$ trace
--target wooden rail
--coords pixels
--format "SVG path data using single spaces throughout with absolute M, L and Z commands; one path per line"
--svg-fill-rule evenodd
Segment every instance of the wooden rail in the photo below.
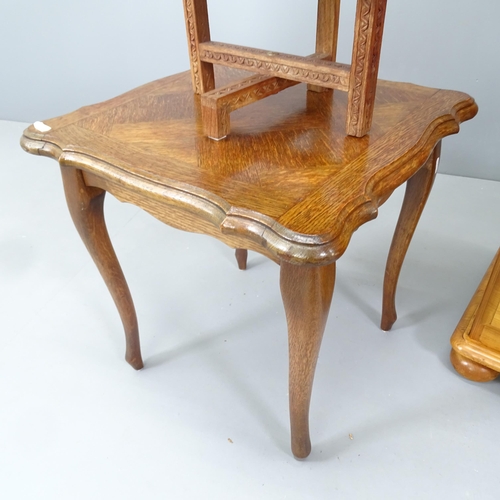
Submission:
M 304 57 L 217 42 L 205 42 L 199 44 L 199 59 L 204 62 L 217 64 L 283 78 L 333 89 L 349 91 L 350 66 L 330 61 L 318 60 L 311 60 Z

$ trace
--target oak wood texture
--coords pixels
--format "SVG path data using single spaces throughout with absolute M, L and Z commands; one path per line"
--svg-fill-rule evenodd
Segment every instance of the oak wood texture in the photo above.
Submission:
M 286 79 L 256 74 L 244 79 L 233 82 L 226 86 L 205 93 L 201 95 L 201 108 L 204 131 L 209 138 L 216 140 L 224 139 L 229 134 L 230 128 L 230 113 L 236 110 L 270 96 L 278 93 L 288 88 L 296 85 L 301 82 Z M 321 53 L 310 56 L 308 58 L 327 59 L 331 56 Z M 317 89 L 328 90 L 320 87 Z
M 349 83 L 349 103 L 347 115 L 347 134 L 357 137 L 361 137 L 368 133 L 371 127 L 378 74 L 387 0 L 358 0 L 357 6 L 353 53 Z
M 202 113 L 204 130 L 208 137 L 217 140 L 225 139 L 230 129 L 229 114 L 236 109 L 253 103 L 283 90 L 290 86 L 275 78 L 307 83 L 309 90 L 320 92 L 330 88 L 348 92 L 349 102 L 346 120 L 347 135 L 362 137 L 370 131 L 379 65 L 387 0 L 357 0 L 353 53 L 351 65 L 336 63 L 340 10 L 340 0 L 318 0 L 316 44 L 316 57 L 310 58 L 219 42 L 211 41 L 210 36 L 207 0 L 183 0 L 194 90 L 195 94 L 202 94 Z M 259 73 L 262 77 L 229 88 L 225 88 L 219 93 L 214 93 L 213 64 L 218 64 Z M 237 108 L 227 103 L 238 103 Z M 206 97 L 205 92 L 212 92 Z
M 452 349 L 451 354 L 451 361 L 458 373 L 471 380 L 479 382 L 483 382 L 495 379 L 499 375 L 500 369 L 500 249 L 499 249 L 474 295 L 451 338 Z
M 316 39 L 316 54 L 326 54 L 328 60 L 336 62 L 338 39 L 340 12 L 340 0 L 318 0 Z M 325 87 L 309 84 L 307 90 L 318 92 L 322 92 L 327 91 Z
M 275 77 L 271 78 L 265 75 L 255 75 L 230 84 L 227 86 L 205 93 L 201 97 L 201 108 L 204 131 L 210 139 L 220 140 L 226 138 L 230 131 L 230 113 L 247 105 L 275 94 L 285 89 L 298 84 L 298 82 Z
M 196 93 L 199 94 L 213 90 L 215 86 L 214 72 L 213 65 L 202 61 L 199 54 L 199 44 L 210 41 L 210 30 L 207 4 L 206 0 L 188 0 L 184 2 L 184 10 L 188 40 L 188 48 L 190 56 L 193 87 Z
M 137 317 L 129 289 L 109 238 L 104 219 L 103 208 L 105 193 L 102 189 L 90 187 L 85 184 L 81 170 L 73 168 L 62 167 L 61 171 L 67 204 L 75 226 L 81 238 L 94 261 L 112 296 L 121 318 L 124 327 L 126 339 L 126 350 L 125 359 L 133 367 L 138 370 L 144 367 L 141 355 Z
M 360 225 L 376 217 L 378 208 L 393 190 L 413 176 L 425 163 L 439 140 L 458 131 L 460 122 L 472 118 L 478 110 L 474 100 L 462 93 L 380 81 L 372 133 L 363 139 L 346 137 L 342 126 L 347 104 L 346 94 L 307 93 L 303 84 L 239 111 L 233 125 L 235 133 L 226 142 L 213 142 L 203 136 L 198 101 L 189 90 L 189 75 L 184 73 L 148 84 L 117 98 L 43 122 L 52 129 L 43 133 L 30 126 L 25 133 L 22 145 L 30 152 L 53 157 L 63 164 L 82 169 L 88 181 L 112 192 L 119 198 L 139 205 L 172 225 L 190 226 L 196 218 L 195 232 L 209 232 L 237 248 L 256 250 L 274 259 L 322 265 L 336 261 L 345 250 L 352 234 Z M 242 75 L 220 68 L 220 78 Z
M 127 359 L 140 368 L 137 331 L 132 302 L 105 229 L 102 211 L 104 191 L 135 205 L 175 228 L 213 236 L 236 250 L 238 265 L 243 268 L 247 249 L 256 251 L 281 264 L 281 287 L 289 328 L 292 443 L 295 456 L 303 458 L 309 453 L 308 410 L 315 364 L 333 289 L 335 261 L 344 253 L 354 230 L 377 215 L 377 210 L 398 186 L 411 179 L 414 201 L 407 205 L 406 211 L 419 210 L 427 192 L 420 184 L 428 178 L 429 160 L 442 137 L 458 132 L 460 123 L 473 117 L 478 109 L 473 99 L 462 93 L 382 81 L 378 82 L 371 134 L 360 139 L 344 135 L 348 101 L 347 93 L 309 92 L 303 83 L 233 113 L 232 134 L 223 142 L 210 141 L 203 133 L 200 97 L 193 95 L 191 74 L 184 73 L 153 82 L 113 99 L 28 127 L 20 141 L 25 151 L 57 159 L 61 165 L 70 212 L 81 235 L 109 287 L 124 321 L 128 344 Z M 216 79 L 224 85 L 249 76 L 244 72 L 216 66 Z M 396 238 L 398 249 L 387 265 L 401 265 L 409 240 L 406 231 Z
M 289 392 L 292 451 L 296 458 L 305 458 L 310 454 L 311 446 L 309 431 L 309 409 L 315 368 L 332 298 L 335 279 L 335 263 L 326 266 L 316 267 L 295 265 L 283 262 L 280 269 L 280 285 L 288 326 L 289 348 Z
M 415 230 L 428 198 L 430 194 L 437 170 L 441 152 L 441 143 L 438 144 L 422 168 L 407 181 L 405 195 L 402 208 L 388 256 L 384 280 L 381 329 L 387 331 L 391 329 L 397 318 L 395 299 L 397 284 L 404 259 Z

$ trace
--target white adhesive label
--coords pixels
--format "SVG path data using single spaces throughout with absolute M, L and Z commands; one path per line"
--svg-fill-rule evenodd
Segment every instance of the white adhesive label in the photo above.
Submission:
M 51 130 L 51 127 L 47 125 L 40 121 L 36 121 L 33 125 L 36 130 L 40 132 L 47 132 Z

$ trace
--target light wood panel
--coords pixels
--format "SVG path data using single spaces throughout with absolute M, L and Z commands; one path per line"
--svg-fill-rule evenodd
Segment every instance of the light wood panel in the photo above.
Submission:
M 465 377 L 471 380 L 481 382 L 489 381 L 498 377 L 500 370 L 500 329 L 497 322 L 500 309 L 500 249 L 499 249 L 459 323 L 451 339 L 452 348 L 451 359 L 456 370 Z

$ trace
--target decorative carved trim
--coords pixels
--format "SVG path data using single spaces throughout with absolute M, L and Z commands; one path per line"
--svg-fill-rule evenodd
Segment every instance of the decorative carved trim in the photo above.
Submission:
M 261 52 L 265 55 L 265 51 L 243 47 L 237 47 L 238 51 L 242 52 L 256 53 L 256 56 L 250 55 L 240 55 L 228 53 L 225 49 L 224 44 L 216 44 L 221 46 L 220 51 L 214 42 L 200 44 L 200 57 L 202 61 L 253 71 L 279 77 L 341 90 L 347 90 L 349 85 L 349 75 L 347 66 L 332 62 L 324 61 L 313 69 L 304 66 L 313 65 L 304 57 L 271 53 L 267 55 L 271 57 L 277 55 L 286 58 L 287 63 L 266 61 L 259 57 Z M 339 75 L 339 71 L 346 74 Z M 209 45 L 210 48 L 203 47 Z M 332 73 L 337 70 L 337 74 Z
M 379 2 L 377 11 L 374 40 L 373 41 L 374 46 L 369 72 L 369 81 L 376 81 L 378 74 L 379 64 L 381 52 L 383 29 L 385 18 L 386 4 Z M 371 115 L 373 111 L 375 99 L 373 94 L 376 92 L 376 85 L 369 85 L 367 103 L 366 113 Z
M 356 127 L 359 122 L 363 80 L 367 52 L 369 29 L 370 31 L 370 16 L 372 4 L 372 0 L 363 0 L 361 8 L 360 25 L 358 43 L 354 56 L 353 67 L 354 69 L 351 75 L 351 79 L 353 79 L 354 83 L 352 91 L 351 106 L 351 124 Z
M 233 98 L 228 100 L 225 104 L 234 110 L 273 94 L 277 93 L 287 88 L 292 84 L 297 83 L 286 80 L 276 78 L 248 92 L 243 94 L 233 96 Z
M 198 55 L 196 36 L 196 28 L 194 16 L 194 10 L 192 0 L 184 0 L 185 8 L 187 29 L 189 42 L 191 65 L 193 77 L 193 81 L 195 88 L 195 93 L 200 94 L 202 93 L 202 89 L 201 80 L 199 72 L 199 67 L 200 63 Z
M 231 84 L 225 87 L 217 89 L 211 92 L 205 93 L 203 97 L 206 97 L 212 99 L 217 99 L 225 97 L 233 93 L 249 86 L 263 82 L 271 78 L 269 76 L 257 74 L 233 84 Z
M 387 0 L 358 0 L 356 16 L 356 23 L 349 92 L 349 101 L 347 125 L 347 133 L 354 136 L 361 137 L 368 133 L 371 126 L 377 82 L 380 55 Z
M 208 50 L 202 50 L 201 55 L 202 59 L 216 63 L 227 64 L 245 69 L 251 69 L 257 72 L 262 71 L 270 72 L 275 74 L 277 73 L 284 78 L 299 78 L 310 83 L 322 84 L 336 86 L 347 86 L 348 79 L 322 72 L 306 70 L 295 66 L 264 62 L 254 58 L 245 58 Z

